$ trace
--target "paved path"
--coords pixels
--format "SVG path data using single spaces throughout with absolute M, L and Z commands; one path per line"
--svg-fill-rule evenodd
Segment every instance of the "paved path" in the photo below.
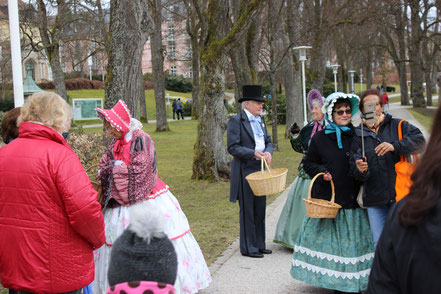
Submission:
M 238 239 L 230 246 L 223 253 L 210 267 L 213 281 L 208 288 L 200 292 L 204 294 L 211 293 L 235 293 L 239 294 L 248 293 L 300 293 L 323 294 L 330 294 L 334 291 L 314 287 L 293 279 L 290 274 L 290 264 L 292 256 L 292 251 L 281 245 L 272 242 L 277 222 L 288 194 L 289 186 L 272 204 L 267 207 L 266 228 L 267 232 L 266 239 L 267 248 L 273 250 L 273 254 L 267 255 L 263 258 L 258 259 L 243 257 L 239 251 L 239 241 Z M 427 138 L 428 134 L 409 112 L 398 104 L 391 104 L 389 112 L 395 117 L 407 120 L 421 129 Z

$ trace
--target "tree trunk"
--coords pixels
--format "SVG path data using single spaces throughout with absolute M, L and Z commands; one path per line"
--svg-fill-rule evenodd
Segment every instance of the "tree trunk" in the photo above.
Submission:
M 397 32 L 399 58 L 400 60 L 398 69 L 399 75 L 400 84 L 401 100 L 401 105 L 410 105 L 409 100 L 407 80 L 407 69 L 405 60 L 406 58 L 406 49 L 407 51 L 406 42 L 406 36 L 405 31 L 407 26 L 406 21 L 407 17 L 406 12 L 407 11 L 405 7 L 403 9 L 400 4 L 397 10 L 396 20 L 397 24 L 397 28 L 396 32 Z
M 164 49 L 162 45 L 162 32 L 161 28 L 162 22 L 162 17 L 161 13 L 162 9 L 161 0 L 155 0 L 153 5 L 150 6 L 153 16 L 153 30 L 151 36 L 151 44 L 152 66 L 154 88 L 154 92 L 156 107 L 156 131 L 160 132 L 165 131 L 169 131 L 169 128 L 167 118 L 165 98 L 164 73 L 163 69 L 164 57 Z
M 399 80 L 400 84 L 401 100 L 401 105 L 409 105 L 408 85 L 407 84 L 407 70 L 406 65 L 404 62 L 400 62 L 399 67 Z
M 242 110 L 242 106 L 237 102 L 241 95 L 243 85 L 252 84 L 257 84 L 257 72 L 256 68 L 258 52 L 260 47 L 257 41 L 258 28 L 257 19 L 250 26 L 246 33 L 245 42 L 239 42 L 235 44 L 235 46 L 230 49 L 229 55 L 230 57 L 235 79 L 235 89 L 236 111 L 239 114 Z
M 409 54 L 411 61 L 410 67 L 411 69 L 411 94 L 413 101 L 413 107 L 421 107 L 425 105 L 425 102 L 423 88 L 423 74 L 422 70 L 421 49 L 421 37 L 420 39 L 421 27 L 420 29 L 421 21 L 419 15 L 419 0 L 410 0 L 411 14 L 411 34 L 409 50 Z
M 271 109 L 272 117 L 271 115 L 272 125 L 272 139 L 273 147 L 274 151 L 279 151 L 278 144 L 278 131 L 277 127 L 278 125 L 278 121 L 277 116 L 278 118 L 277 103 L 277 84 L 275 80 L 275 74 L 274 72 L 270 72 L 270 77 L 271 93 L 272 97 L 271 102 Z
M 200 44 L 204 44 L 201 48 L 201 75 L 199 109 L 199 119 L 197 140 L 194 147 L 193 166 L 193 179 L 202 179 L 217 180 L 221 178 L 229 179 L 230 171 L 230 159 L 224 141 L 224 135 L 227 125 L 227 112 L 223 102 L 225 86 L 225 82 L 222 70 L 226 63 L 225 55 L 233 44 L 238 41 L 239 34 L 248 27 L 250 21 L 255 17 L 262 0 L 251 0 L 244 11 L 230 30 L 228 30 L 228 23 L 232 20 L 229 16 L 229 4 L 228 0 L 214 1 L 209 1 L 208 6 L 202 5 L 203 1 L 192 0 L 192 3 L 195 7 L 201 22 L 200 39 Z
M 204 103 L 201 105 L 199 122 L 197 131 L 198 135 L 194 148 L 193 179 L 198 179 L 218 180 L 222 178 L 229 179 L 230 171 L 230 158 L 227 152 L 223 138 L 227 125 L 227 113 L 223 103 L 224 91 L 224 78 L 219 60 L 216 60 L 204 69 L 205 75 L 201 76 L 205 86 L 203 90 Z
M 244 85 L 251 84 L 251 76 L 248 61 L 246 55 L 246 51 L 245 44 L 240 43 L 233 47 L 232 47 L 229 53 L 230 59 L 234 74 L 235 82 L 235 91 L 236 109 L 236 113 L 240 113 L 242 110 L 241 104 L 237 102 L 241 95 L 241 90 Z
M 59 0 L 57 2 L 58 12 L 54 26 L 51 29 L 51 36 L 49 36 L 49 29 L 47 21 L 48 19 L 46 5 L 43 0 L 37 0 L 39 22 L 38 23 L 39 30 L 42 42 L 50 64 L 52 71 L 56 89 L 56 93 L 67 100 L 67 95 L 64 78 L 64 73 L 61 66 L 60 57 L 60 42 L 59 35 L 63 28 L 63 14 L 66 9 L 65 1 Z
M 370 89 L 372 86 L 372 78 L 373 74 L 372 65 L 372 50 L 371 47 L 368 51 L 367 56 L 366 73 L 366 84 L 367 88 L 365 89 Z
M 105 86 L 106 108 L 112 108 L 120 98 L 125 101 L 133 117 L 139 117 L 138 112 L 138 106 L 141 92 L 144 88 L 144 83 L 140 84 L 140 70 L 143 50 L 148 34 L 148 24 L 146 20 L 147 8 L 147 4 L 140 0 L 133 1 L 125 0 L 112 0 L 110 7 L 110 48 L 106 82 Z
M 430 68 L 428 69 L 426 69 L 425 73 L 426 91 L 427 106 L 432 106 L 432 89 L 433 85 L 432 80 L 432 76 Z
M 140 91 L 141 91 L 139 95 L 140 101 L 139 99 L 139 104 L 140 112 L 139 110 L 140 115 L 139 116 L 139 120 L 144 123 L 148 123 L 147 111 L 146 106 L 146 98 L 145 93 L 144 80 L 142 72 L 142 66 L 140 63 L 139 72 L 139 79 L 140 79 L 139 83 L 144 86 L 140 87 Z
M 286 109 L 286 121 L 285 138 L 290 138 L 290 127 L 295 122 L 301 122 L 303 117 L 302 107 L 298 107 L 302 104 L 302 94 L 301 73 L 298 67 L 294 67 L 294 61 L 292 51 L 290 49 L 282 65 L 282 76 L 285 89 Z M 299 36 L 299 14 L 300 12 L 291 0 L 286 1 L 287 8 L 286 23 L 287 23 L 288 39 L 284 38 L 284 48 L 288 48 L 288 44 L 296 44 Z
M 196 37 L 191 37 L 192 47 L 192 72 L 193 70 L 192 80 L 193 84 L 192 85 L 192 119 L 197 120 L 199 117 L 199 105 L 200 83 L 200 54 L 199 45 Z
M 314 12 L 315 10 L 314 23 L 313 36 L 311 52 L 311 64 L 310 68 L 311 82 L 311 88 L 316 89 L 321 93 L 323 93 L 323 85 L 325 77 L 325 66 L 326 60 L 325 51 L 326 41 L 325 34 L 326 34 L 324 22 L 322 18 L 324 8 L 322 6 L 321 0 L 314 0 Z
M 60 59 L 59 46 L 54 44 L 52 46 L 52 62 L 50 62 L 53 75 L 53 78 L 55 83 L 56 93 L 67 101 L 67 93 L 65 84 L 65 80 L 64 73 L 62 69 Z

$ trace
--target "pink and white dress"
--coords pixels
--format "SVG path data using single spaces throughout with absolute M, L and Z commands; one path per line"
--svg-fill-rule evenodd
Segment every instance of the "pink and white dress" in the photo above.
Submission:
M 103 188 L 104 197 L 102 202 L 104 209 L 106 244 L 95 251 L 95 279 L 92 285 L 94 294 L 104 294 L 109 286 L 107 275 L 112 245 L 130 223 L 130 209 L 135 205 L 148 205 L 162 212 L 167 221 L 165 232 L 174 244 L 178 259 L 178 270 L 175 285 L 176 293 L 195 293 L 207 287 L 211 281 L 211 276 L 200 247 L 191 232 L 188 221 L 175 196 L 170 192 L 170 188 L 162 180 L 157 177 L 156 158 L 153 143 L 149 135 L 141 130 L 137 130 L 129 133 L 130 140 L 123 143 L 129 143 L 130 149 L 130 163 L 117 165 L 119 160 L 128 161 L 117 154 L 116 150 L 128 147 L 114 140 L 100 161 L 100 176 Z M 115 144 L 120 146 L 116 149 Z

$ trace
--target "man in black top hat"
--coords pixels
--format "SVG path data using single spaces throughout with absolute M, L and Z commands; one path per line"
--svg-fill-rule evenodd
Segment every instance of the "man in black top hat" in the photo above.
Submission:
M 240 211 L 240 250 L 242 255 L 252 257 L 263 257 L 263 254 L 270 254 L 271 250 L 266 249 L 265 242 L 265 222 L 266 196 L 255 196 L 245 178 L 249 174 L 259 170 L 261 165 L 260 159 L 264 157 L 269 165 L 272 159 L 273 147 L 270 135 L 267 130 L 263 117 L 261 116 L 263 105 L 265 101 L 261 94 L 262 85 L 244 85 L 242 98 L 239 99 L 239 103 L 243 102 L 243 111 L 239 114 L 234 116 L 229 120 L 227 130 L 227 139 L 228 151 L 233 157 L 231 170 L 230 197 L 231 202 L 239 201 Z

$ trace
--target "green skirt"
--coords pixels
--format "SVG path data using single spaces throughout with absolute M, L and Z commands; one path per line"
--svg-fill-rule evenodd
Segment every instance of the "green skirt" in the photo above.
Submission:
M 294 247 L 291 270 L 291 274 L 294 279 L 319 287 L 347 292 L 359 292 L 367 289 L 370 270 L 374 255 L 374 249 L 366 210 L 358 209 L 340 209 L 335 219 L 322 219 L 305 217 L 301 231 Z
M 294 180 L 282 211 L 278 221 L 276 230 L 273 242 L 281 244 L 289 248 L 293 248 L 306 215 L 305 206 L 303 198 L 307 197 L 309 186 L 312 179 L 301 169 L 299 172 L 299 176 Z

